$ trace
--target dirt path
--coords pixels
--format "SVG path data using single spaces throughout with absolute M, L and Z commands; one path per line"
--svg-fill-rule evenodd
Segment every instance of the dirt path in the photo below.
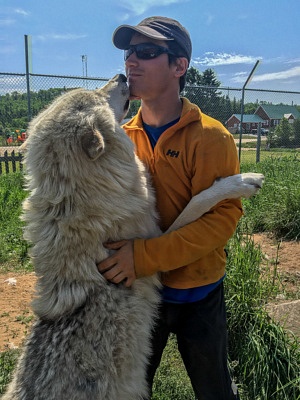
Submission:
M 0 274 L 0 351 L 10 348 L 19 347 L 27 334 L 34 319 L 34 317 L 30 308 L 30 304 L 34 291 L 35 277 L 34 273 L 26 274 L 16 274 L 11 272 L 6 274 Z M 283 284 L 287 291 L 296 295 L 299 299 L 300 277 L 300 242 L 282 242 L 278 247 L 278 243 L 270 238 L 266 234 L 254 236 L 255 242 L 260 245 L 265 258 L 266 262 L 273 263 L 278 262 L 277 267 Z M 300 336 L 300 301 L 287 301 L 282 294 L 276 300 L 272 308 L 272 312 L 275 317 L 281 319 L 284 324 L 296 334 Z

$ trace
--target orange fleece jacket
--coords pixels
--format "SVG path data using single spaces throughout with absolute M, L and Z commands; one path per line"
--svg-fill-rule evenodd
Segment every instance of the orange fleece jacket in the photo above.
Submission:
M 147 135 L 143 129 L 141 111 L 123 127 L 128 135 L 135 144 L 138 157 L 145 163 L 151 173 L 154 187 L 156 191 L 157 207 L 161 221 L 161 227 L 163 231 L 169 227 L 190 200 L 192 196 L 211 186 L 216 178 L 228 176 L 239 173 L 239 165 L 236 146 L 232 136 L 220 122 L 202 113 L 196 105 L 183 98 L 183 110 L 179 121 L 162 134 L 153 150 Z M 134 256 L 135 268 L 137 277 L 149 276 L 157 272 L 161 273 L 162 283 L 169 287 L 186 289 L 209 284 L 218 281 L 225 273 L 226 256 L 224 250 L 225 245 L 234 232 L 242 213 L 241 199 L 222 201 L 199 219 L 175 231 L 156 238 L 134 240 Z

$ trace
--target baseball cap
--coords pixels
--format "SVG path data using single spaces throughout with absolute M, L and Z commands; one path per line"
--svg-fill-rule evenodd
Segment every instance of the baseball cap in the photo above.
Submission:
M 190 36 L 187 30 L 177 21 L 168 17 L 158 16 L 152 16 L 154 17 L 149 17 L 143 20 L 136 26 L 124 25 L 119 26 L 113 33 L 113 42 L 116 47 L 124 50 L 129 48 L 131 38 L 134 33 L 137 32 L 147 37 L 158 40 L 171 41 L 175 41 L 180 46 L 183 51 L 182 55 L 186 56 L 189 62 L 190 62 L 192 50 L 192 46 Z

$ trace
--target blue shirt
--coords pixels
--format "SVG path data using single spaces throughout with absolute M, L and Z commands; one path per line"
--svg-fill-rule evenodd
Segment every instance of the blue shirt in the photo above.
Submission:
M 162 291 L 162 295 L 163 301 L 170 303 L 175 303 L 179 304 L 196 302 L 203 299 L 220 284 L 225 279 L 225 274 L 220 280 L 214 283 L 203 286 L 187 289 L 176 289 L 165 286 L 163 286 Z
M 153 127 L 144 123 L 143 121 L 143 125 L 145 130 L 151 143 L 153 149 L 155 146 L 157 141 L 163 132 L 173 125 L 178 122 L 180 118 L 178 118 L 160 127 Z

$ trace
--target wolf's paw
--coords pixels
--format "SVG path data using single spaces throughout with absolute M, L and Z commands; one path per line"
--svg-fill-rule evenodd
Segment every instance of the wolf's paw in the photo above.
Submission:
M 242 173 L 241 176 L 243 184 L 242 191 L 243 189 L 242 197 L 248 198 L 258 193 L 259 189 L 261 189 L 264 182 L 264 175 L 259 173 Z
M 224 195 L 224 198 L 237 198 L 241 197 L 248 198 L 258 193 L 259 189 L 262 187 L 264 180 L 264 175 L 257 173 L 245 173 L 241 174 L 238 174 L 216 180 L 212 188 L 220 194 Z

